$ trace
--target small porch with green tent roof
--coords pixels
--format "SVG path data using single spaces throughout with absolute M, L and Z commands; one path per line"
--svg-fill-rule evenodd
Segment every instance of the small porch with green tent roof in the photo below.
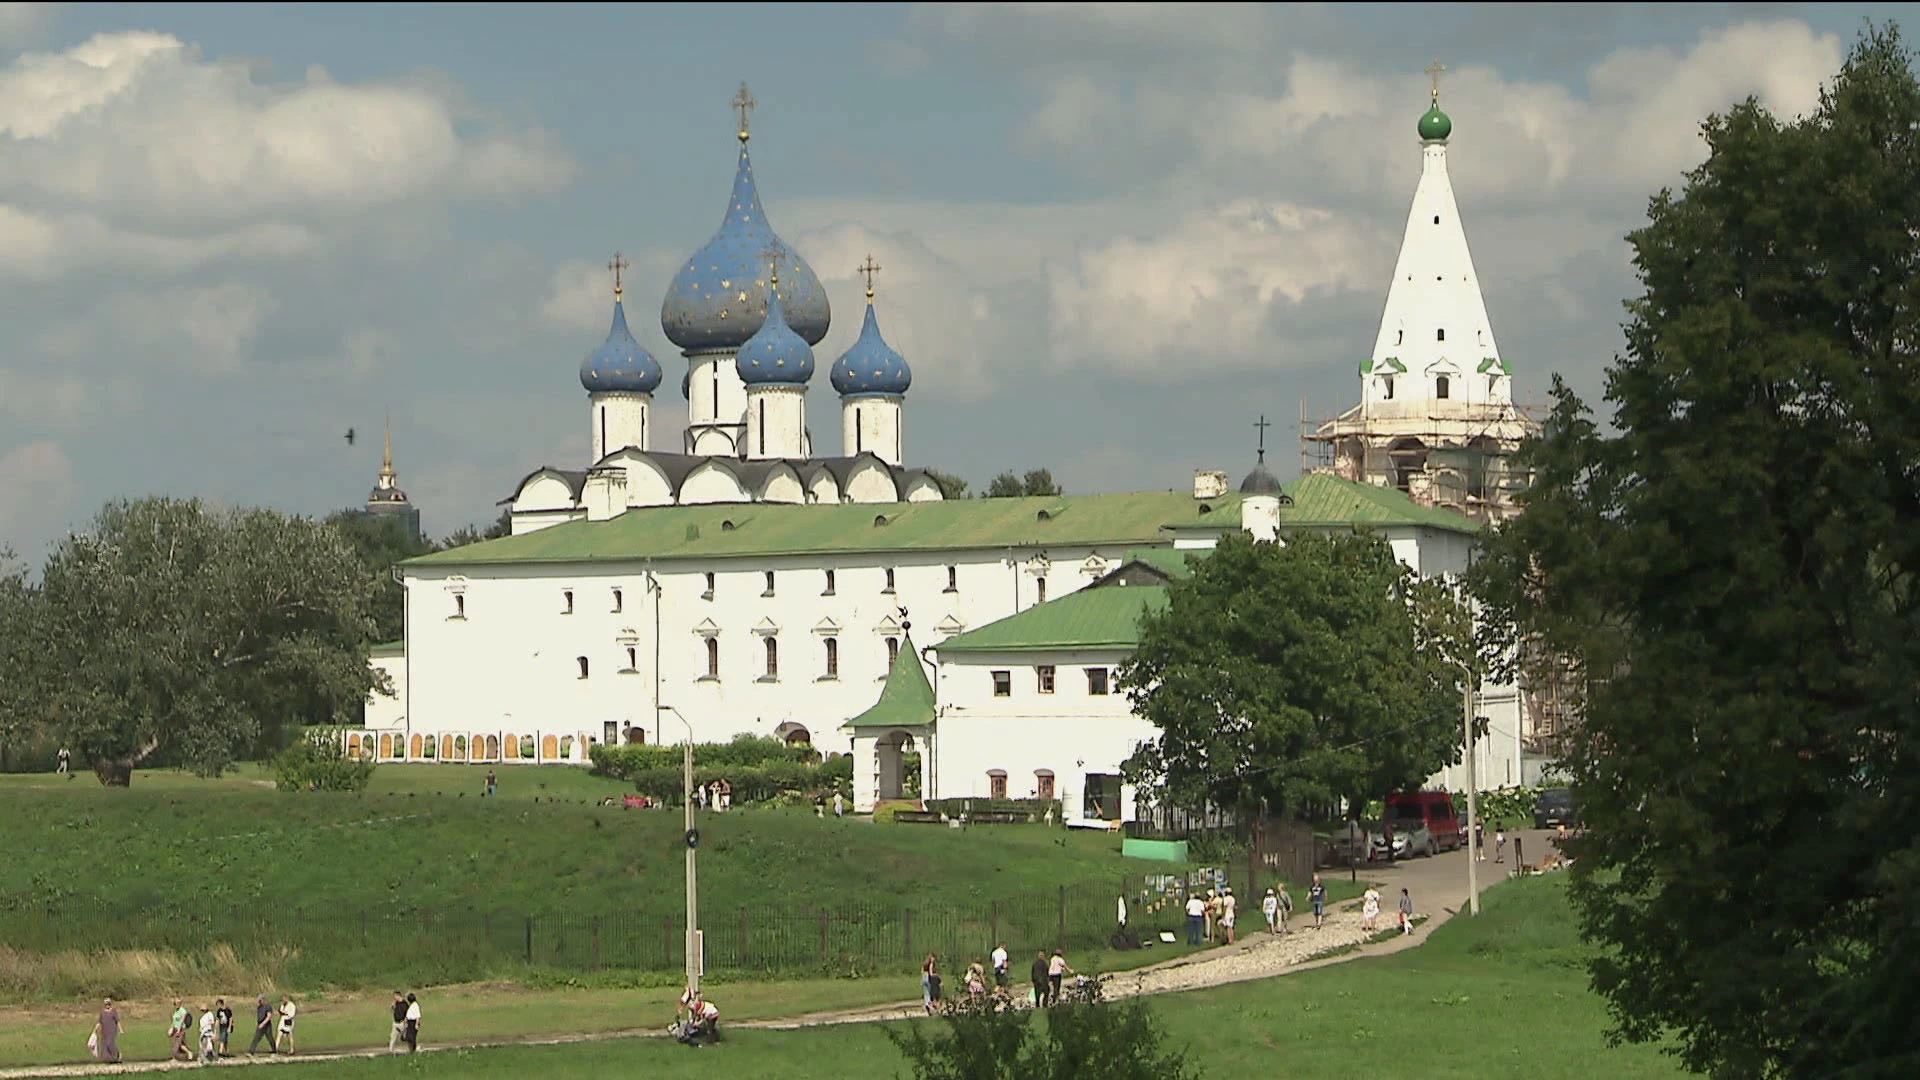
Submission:
M 908 632 L 903 639 L 875 705 L 845 722 L 840 729 L 852 736 L 854 810 L 869 813 L 877 803 L 907 797 L 908 784 L 907 755 L 919 751 L 922 759 L 919 790 L 924 794 L 936 723 L 935 695 L 922 660 Z

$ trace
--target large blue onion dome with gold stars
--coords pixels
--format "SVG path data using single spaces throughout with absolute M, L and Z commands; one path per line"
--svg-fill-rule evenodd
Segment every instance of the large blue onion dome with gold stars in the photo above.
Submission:
M 677 272 L 662 303 L 661 324 L 666 337 L 682 350 L 735 349 L 758 332 L 768 313 L 768 259 L 776 259 L 784 287 L 782 299 L 789 328 L 812 345 L 821 341 L 829 329 L 830 311 L 827 293 L 810 267 L 786 247 L 768 224 L 757 190 L 748 153 L 743 139 L 729 207 L 719 231 Z
M 623 302 L 616 298 L 611 328 L 605 341 L 582 361 L 579 374 L 583 387 L 590 392 L 627 392 L 651 394 L 662 383 L 663 371 L 660 365 L 631 334 L 624 312 Z
M 843 397 L 903 395 L 911 385 L 911 370 L 902 356 L 885 342 L 878 327 L 874 306 L 869 299 L 860 335 L 852 347 L 837 360 L 831 369 L 830 378 L 834 390 Z
M 815 371 L 815 360 L 811 346 L 786 320 L 783 292 L 777 279 L 771 291 L 766 315 L 760 327 L 738 350 L 735 361 L 737 372 L 745 385 L 806 385 Z

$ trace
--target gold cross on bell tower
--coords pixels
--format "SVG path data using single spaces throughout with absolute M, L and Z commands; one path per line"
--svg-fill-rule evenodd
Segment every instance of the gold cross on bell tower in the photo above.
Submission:
M 778 280 L 778 263 L 784 252 L 778 244 L 771 244 L 763 250 L 760 255 L 768 261 L 771 268 L 770 279 L 771 286 L 777 290 Z
M 739 113 L 738 139 L 744 144 L 750 139 L 749 112 L 758 105 L 747 85 L 743 80 L 738 91 L 730 103 L 731 107 Z
M 623 270 L 630 267 L 630 263 L 621 253 L 617 252 L 607 266 L 613 277 L 614 283 L 614 295 L 617 302 L 621 300 L 623 289 Z
M 1436 59 L 1429 64 L 1424 70 L 1430 79 L 1431 97 L 1436 103 L 1439 95 L 1440 76 L 1449 70 Z
M 1265 430 L 1271 425 L 1262 414 L 1254 425 L 1258 431 L 1258 440 L 1257 459 L 1259 464 L 1264 464 L 1264 442 Z
M 875 261 L 870 253 L 863 264 L 856 270 L 866 278 L 866 297 L 870 302 L 875 295 L 873 285 L 874 276 L 882 269 Z

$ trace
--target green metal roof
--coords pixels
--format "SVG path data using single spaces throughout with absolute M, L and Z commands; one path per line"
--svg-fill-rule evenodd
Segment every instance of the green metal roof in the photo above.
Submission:
M 935 696 L 919 656 L 909 636 L 904 638 L 876 703 L 864 712 L 847 721 L 843 728 L 886 728 L 924 726 L 933 723 L 935 711 Z
M 940 653 L 1085 649 L 1131 649 L 1138 645 L 1138 618 L 1144 610 L 1163 610 L 1168 604 L 1166 587 L 1105 585 L 1085 588 L 943 641 L 934 648 Z
M 811 505 L 751 503 L 636 508 L 603 522 L 573 521 L 529 533 L 421 556 L 402 564 L 411 567 L 807 554 L 936 551 L 1051 545 L 1136 545 L 1163 542 L 1162 527 L 1238 529 L 1240 497 L 1232 492 L 1200 504 L 1187 492 L 1162 492 L 961 500 L 912 503 Z
M 1204 556 L 1204 550 L 1157 547 L 1130 549 L 1125 553 L 1122 564 L 1133 562 L 1140 562 L 1172 578 L 1179 579 L 1191 576 L 1191 570 L 1187 561 L 1189 556 Z
M 1461 514 L 1445 509 L 1421 506 L 1396 488 L 1360 483 L 1324 473 L 1312 473 L 1284 486 L 1294 505 L 1282 509 L 1282 528 L 1371 526 L 1375 527 L 1412 526 L 1476 535 L 1482 528 Z
M 605 521 L 572 521 L 522 535 L 478 543 L 407 560 L 401 565 L 420 568 L 673 559 L 997 549 L 1018 546 L 1163 545 L 1166 529 L 1238 530 L 1241 495 L 1230 492 L 1212 500 L 1194 500 L 1188 491 L 961 500 L 912 503 L 808 505 L 758 503 L 639 507 Z M 1397 490 L 1361 484 L 1325 474 L 1310 474 L 1284 486 L 1295 505 L 1282 508 L 1281 527 L 1418 526 L 1470 533 L 1479 527 L 1453 512 L 1422 507 Z

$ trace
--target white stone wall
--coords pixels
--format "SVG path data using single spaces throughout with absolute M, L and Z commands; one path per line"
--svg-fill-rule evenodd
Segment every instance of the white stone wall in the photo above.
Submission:
M 842 456 L 850 457 L 862 452 L 869 452 L 896 466 L 904 462 L 903 431 L 903 398 L 895 395 L 866 395 L 842 399 Z
M 886 637 L 901 637 L 897 607 L 907 608 L 915 641 L 924 646 L 1035 604 L 1032 551 L 1017 552 L 1019 572 L 998 550 L 890 557 L 806 556 L 657 563 L 662 600 L 657 611 L 646 586 L 645 563 L 414 570 L 407 575 L 411 720 L 414 731 L 533 727 L 603 732 L 635 725 L 673 740 L 676 721 L 655 722 L 655 617 L 659 624 L 659 702 L 677 707 L 695 725 L 700 740 L 724 740 L 741 731 L 770 736 L 783 722 L 801 723 L 823 751 L 850 749 L 837 727 L 875 702 L 887 671 Z M 1125 546 L 1052 549 L 1047 574 L 1050 598 L 1078 589 L 1123 557 Z M 836 640 L 838 676 L 827 676 L 825 638 Z M 707 638 L 717 642 L 719 676 L 707 677 Z M 767 678 L 765 639 L 776 639 L 777 675 Z M 886 565 L 894 569 L 895 591 L 884 592 Z M 765 596 L 767 570 L 775 572 L 774 596 Z M 827 569 L 834 570 L 834 592 L 825 596 Z M 714 573 L 713 597 L 705 598 L 707 572 Z M 464 598 L 464 617 L 456 617 L 455 593 Z M 580 657 L 588 659 L 587 677 L 579 677 Z
M 745 388 L 738 374 L 733 350 L 688 352 L 684 354 L 690 365 L 688 388 L 689 421 L 683 450 L 691 454 L 735 456 L 746 409 Z
M 395 729 L 404 727 L 407 696 L 407 665 L 404 655 L 382 655 L 372 657 L 371 666 L 377 671 L 385 673 L 391 682 L 392 693 L 376 690 L 368 696 L 364 717 L 366 728 Z
M 1066 821 L 1082 821 L 1087 773 L 1118 775 L 1121 764 L 1144 742 L 1156 737 L 1156 728 L 1133 713 L 1127 698 L 1117 687 L 1117 669 L 1125 654 L 1117 650 L 957 654 L 941 658 L 935 691 L 940 703 L 932 797 L 988 796 L 991 789 L 990 769 L 1006 772 L 1008 797 L 1025 798 L 1038 793 L 1038 770 L 1052 770 L 1055 797 L 1061 800 Z M 1108 694 L 1090 695 L 1086 669 L 1106 670 Z M 1043 664 L 1054 667 L 1054 691 L 1048 695 L 1039 691 L 1039 670 Z M 994 696 L 994 671 L 1008 671 L 1011 685 L 1007 697 Z M 1134 791 L 1122 787 L 1121 821 L 1134 817 Z
M 746 457 L 755 460 L 805 458 L 805 387 L 789 385 L 758 385 L 748 389 L 746 407 L 747 433 Z
M 597 463 L 610 452 L 630 446 L 643 450 L 649 449 L 652 433 L 649 429 L 651 396 L 647 394 L 622 392 L 603 392 L 590 395 L 591 454 L 587 461 Z

